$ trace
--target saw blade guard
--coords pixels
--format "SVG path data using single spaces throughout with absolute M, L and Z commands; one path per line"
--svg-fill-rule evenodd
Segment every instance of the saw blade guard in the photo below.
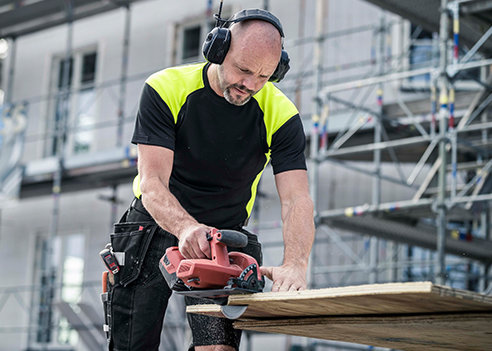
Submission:
M 250 270 L 252 265 L 255 265 L 256 269 L 254 273 L 256 273 L 257 277 L 258 280 L 262 280 L 261 272 L 260 271 L 256 259 L 246 254 L 239 252 L 230 252 L 229 255 L 230 262 L 242 268 L 241 276 L 247 273 L 249 277 L 249 270 Z M 248 272 L 245 272 L 245 270 L 248 270 Z

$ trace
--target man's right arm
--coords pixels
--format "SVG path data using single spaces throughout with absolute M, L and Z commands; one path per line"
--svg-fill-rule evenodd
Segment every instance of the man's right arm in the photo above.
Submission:
M 169 180 L 172 169 L 173 163 L 174 152 L 167 148 L 159 146 L 138 144 L 138 167 L 143 204 L 146 209 L 152 216 L 159 226 L 176 236 L 179 240 L 179 249 L 185 258 L 199 258 L 210 257 L 210 245 L 206 238 L 206 234 L 210 232 L 211 228 L 198 222 L 184 209 L 176 198 L 169 190 Z

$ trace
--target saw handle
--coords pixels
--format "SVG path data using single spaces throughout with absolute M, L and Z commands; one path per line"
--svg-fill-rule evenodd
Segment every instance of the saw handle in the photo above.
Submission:
M 248 238 L 245 234 L 238 231 L 232 230 L 219 230 L 220 235 L 217 237 L 217 241 L 222 243 L 229 247 L 240 248 L 246 247 L 248 243 Z

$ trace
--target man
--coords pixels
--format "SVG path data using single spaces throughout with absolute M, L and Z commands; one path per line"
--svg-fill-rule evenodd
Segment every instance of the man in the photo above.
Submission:
M 126 265 L 115 276 L 115 285 L 110 288 L 111 347 L 115 350 L 157 350 L 164 315 L 171 292 L 158 269 L 158 261 L 167 247 L 177 245 L 185 258 L 210 258 L 210 248 L 206 236 L 212 228 L 241 230 L 248 234 L 249 242 L 243 252 L 250 254 L 261 264 L 261 250 L 255 235 L 241 229 L 251 212 L 259 179 L 270 158 L 280 199 L 284 244 L 283 265 L 276 267 L 261 267 L 261 272 L 273 281 L 272 291 L 292 291 L 305 289 L 308 259 L 314 236 L 313 207 L 309 194 L 304 154 L 305 138 L 297 108 L 269 80 L 278 66 L 282 50 L 282 27 L 274 16 L 264 10 L 251 10 L 259 16 L 249 16 L 250 12 L 241 12 L 230 28 L 230 45 L 221 64 L 208 63 L 171 68 L 156 73 L 147 80 L 143 90 L 132 143 L 138 144 L 138 175 L 134 183 L 135 198 L 120 224 L 116 224 L 112 242 L 115 251 L 123 250 L 129 258 L 131 248 L 138 246 L 140 257 L 131 268 Z M 233 329 L 230 320 L 188 314 L 195 350 L 238 350 L 241 332 Z M 186 298 L 187 304 L 202 303 L 199 299 Z M 140 244 L 128 244 L 136 238 L 143 238 Z M 158 223 L 153 228 L 147 223 Z

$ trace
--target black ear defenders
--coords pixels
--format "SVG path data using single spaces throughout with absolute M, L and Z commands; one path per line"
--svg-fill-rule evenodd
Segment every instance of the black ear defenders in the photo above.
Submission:
M 207 61 L 217 64 L 222 64 L 230 47 L 231 39 L 231 34 L 228 26 L 232 23 L 255 19 L 262 20 L 270 23 L 277 28 L 282 37 L 284 37 L 282 26 L 278 18 L 268 11 L 260 9 L 246 9 L 237 13 L 229 20 L 220 19 L 220 13 L 216 16 L 217 20 L 217 24 L 207 36 L 202 48 L 203 55 Z M 268 81 L 274 82 L 278 82 L 282 80 L 287 72 L 290 68 L 289 64 L 290 60 L 286 51 L 282 49 L 281 58 L 274 72 Z

